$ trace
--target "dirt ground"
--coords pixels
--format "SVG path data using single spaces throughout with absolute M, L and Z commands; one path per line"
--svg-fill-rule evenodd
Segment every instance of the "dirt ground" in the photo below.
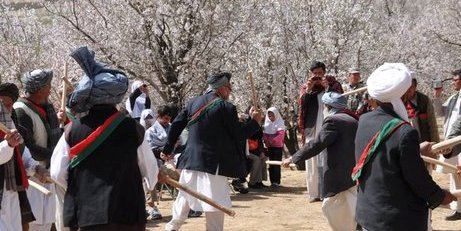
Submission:
M 236 213 L 235 217 L 226 216 L 224 230 L 242 231 L 263 230 L 267 231 L 278 230 L 323 230 L 331 230 L 321 212 L 321 202 L 309 203 L 306 194 L 306 187 L 304 171 L 296 171 L 285 169 L 282 172 L 282 187 L 278 188 L 269 188 L 258 190 L 252 190 L 247 194 L 238 194 L 232 195 L 233 209 Z M 433 211 L 433 229 L 441 231 L 461 231 L 461 221 L 445 221 L 444 217 L 450 213 L 450 210 L 443 208 L 438 208 Z M 159 221 L 148 221 L 148 230 L 163 230 L 164 226 L 171 218 L 171 211 L 172 199 L 168 193 L 164 193 L 163 198 L 158 206 L 164 218 Z M 205 219 L 203 215 L 198 218 L 189 218 L 182 227 L 181 231 L 190 231 L 205 230 Z M 442 174 L 434 173 L 433 178 L 444 188 L 448 188 L 448 176 Z M 269 186 L 269 181 L 264 183 Z

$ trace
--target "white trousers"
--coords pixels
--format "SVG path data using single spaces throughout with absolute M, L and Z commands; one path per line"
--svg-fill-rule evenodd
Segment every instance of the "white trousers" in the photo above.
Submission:
M 65 192 L 64 188 L 61 187 L 57 185 L 55 185 L 56 193 L 55 200 L 56 198 L 56 215 L 55 213 L 56 219 L 55 217 L 56 221 L 55 224 L 57 231 L 67 231 L 71 230 L 67 227 L 64 227 L 63 215 L 63 211 L 64 201 Z
M 3 195 L 1 203 L 0 216 L 0 231 L 18 231 L 22 230 L 21 217 L 21 213 L 20 209 L 18 193 L 13 191 L 6 190 L 5 186 L 4 188 Z M 5 185 L 6 187 L 6 182 Z
M 54 184 L 43 184 L 34 177 L 28 178 L 41 185 L 46 188 L 53 193 L 49 195 L 44 195 L 43 193 L 32 187 L 29 187 L 27 191 L 27 195 L 31 208 L 36 220 L 30 223 L 29 224 L 29 231 L 49 231 L 53 222 L 55 222 L 56 214 L 56 207 L 55 188 Z
M 357 188 L 358 187 L 354 186 L 350 188 L 335 195 L 331 197 L 324 198 L 322 205 L 322 211 L 324 215 L 327 219 L 330 226 L 334 231 L 352 231 L 356 229 L 355 211 L 356 207 L 357 197 Z
M 187 218 L 190 208 L 187 201 L 185 197 L 178 195 L 173 205 L 172 212 L 172 220 L 165 225 L 165 230 L 168 231 L 175 230 L 179 230 L 182 225 Z M 224 213 L 219 211 L 215 212 L 205 212 L 206 220 L 206 231 L 222 231 L 224 224 Z
M 318 155 L 317 155 L 305 161 L 306 169 L 306 178 L 307 188 L 308 194 L 310 199 L 319 198 L 320 198 L 319 183 L 320 185 L 319 178 L 318 159 Z

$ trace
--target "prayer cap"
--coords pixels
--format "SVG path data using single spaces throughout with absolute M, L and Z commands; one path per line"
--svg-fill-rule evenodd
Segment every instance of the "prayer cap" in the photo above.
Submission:
M 368 92 L 371 97 L 381 102 L 391 103 L 395 112 L 404 120 L 408 120 L 408 115 L 405 107 L 401 99 L 401 98 L 405 93 L 411 85 L 411 75 L 409 70 L 404 64 L 400 63 L 384 63 L 373 72 L 367 80 Z
M 352 67 L 352 69 L 351 67 L 348 71 L 349 74 L 353 74 L 360 73 L 359 69 L 357 68 Z
M 230 82 L 231 74 L 227 72 L 221 72 L 223 73 L 214 74 L 210 75 L 207 80 L 207 82 L 210 86 L 212 89 L 216 89 Z
M 44 70 L 38 69 L 33 71 L 25 73 L 23 76 L 22 81 L 25 91 L 25 92 L 33 94 L 47 85 L 50 84 L 53 76 L 53 71 L 51 70 Z
M 336 92 L 327 92 L 323 94 L 322 98 L 322 102 L 325 104 L 337 109 L 342 109 L 346 108 L 347 101 L 346 97 L 342 96 L 343 95 Z
M 102 64 L 95 61 L 94 56 L 94 52 L 90 51 L 87 47 L 80 47 L 71 53 L 71 57 L 75 59 L 85 73 L 74 92 L 69 97 L 67 106 L 78 113 L 85 112 L 95 105 L 102 104 L 117 104 L 121 102 L 128 89 L 128 79 L 124 73 L 118 70 L 106 69 Z
M 2 83 L 4 84 L 0 84 L 0 96 L 6 96 L 10 97 L 13 101 L 14 102 L 18 99 L 19 95 L 19 91 L 17 86 L 15 84 L 11 83 Z

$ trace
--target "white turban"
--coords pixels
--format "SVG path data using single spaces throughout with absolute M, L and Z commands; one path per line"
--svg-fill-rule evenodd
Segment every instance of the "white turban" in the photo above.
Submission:
M 391 103 L 395 112 L 404 120 L 408 121 L 408 115 L 405 107 L 401 99 L 401 98 L 409 88 L 412 82 L 411 75 L 409 70 L 404 64 L 400 63 L 385 63 L 377 68 L 370 76 L 367 81 L 368 92 L 371 97 L 381 102 Z

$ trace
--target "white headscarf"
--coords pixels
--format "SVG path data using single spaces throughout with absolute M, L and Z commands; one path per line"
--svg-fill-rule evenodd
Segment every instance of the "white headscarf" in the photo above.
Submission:
M 144 109 L 141 114 L 140 120 L 140 124 L 146 129 L 148 129 L 148 127 L 146 127 L 146 118 L 149 114 L 152 118 L 152 120 L 155 120 L 156 116 L 155 112 L 151 109 Z M 154 125 L 152 124 L 154 123 L 150 124 L 150 126 Z
M 406 109 L 401 99 L 401 98 L 409 88 L 411 85 L 411 75 L 409 70 L 404 64 L 400 63 L 385 63 L 377 68 L 370 76 L 367 81 L 368 92 L 371 97 L 381 102 L 390 103 L 392 104 L 394 110 L 403 120 L 408 121 L 408 114 Z
M 134 106 L 132 110 L 130 104 L 130 99 L 129 97 L 126 101 L 126 106 L 125 104 L 126 109 L 130 114 L 133 118 L 139 118 L 144 108 L 145 103 L 146 99 L 146 95 L 143 93 L 141 93 L 141 95 L 137 97 Z M 132 93 L 141 86 L 143 85 L 143 82 L 139 80 L 137 80 L 133 82 L 131 86 L 131 93 Z
M 265 120 L 263 127 L 263 130 L 265 134 L 274 134 L 278 132 L 276 131 L 280 131 L 285 130 L 284 120 L 282 118 L 280 114 L 276 108 L 275 107 L 271 107 L 267 110 Z M 268 114 L 270 112 L 274 113 L 275 117 L 274 123 L 269 119 Z

